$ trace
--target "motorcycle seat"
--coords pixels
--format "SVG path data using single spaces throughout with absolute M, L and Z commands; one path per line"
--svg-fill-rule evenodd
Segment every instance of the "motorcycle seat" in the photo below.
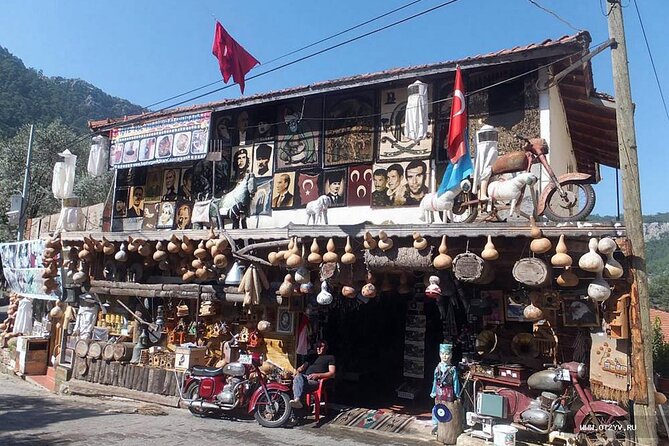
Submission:
M 200 376 L 211 377 L 218 376 L 224 374 L 223 367 L 212 367 L 194 366 L 191 370 L 191 375 L 196 376 Z

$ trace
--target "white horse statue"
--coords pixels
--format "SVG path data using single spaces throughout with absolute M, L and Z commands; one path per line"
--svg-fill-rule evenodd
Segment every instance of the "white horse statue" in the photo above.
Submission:
M 512 178 L 508 179 L 498 179 L 490 183 L 487 190 L 489 198 L 495 202 L 502 201 L 510 201 L 509 215 L 514 215 L 519 202 L 523 195 L 524 191 L 527 186 L 531 186 L 537 183 L 538 179 L 536 175 L 528 172 L 524 172 L 519 174 Z M 521 213 L 519 208 L 517 212 Z
M 306 205 L 307 223 L 306 221 L 307 226 L 313 218 L 313 225 L 318 224 L 322 219 L 327 226 L 328 222 L 327 213 L 328 208 L 332 205 L 332 198 L 327 195 L 322 195 L 317 198 Z
M 212 200 L 210 208 L 210 217 L 215 217 L 218 223 L 219 229 L 223 228 L 225 218 L 231 219 L 233 225 L 233 229 L 237 229 L 241 227 L 245 229 L 247 227 L 244 215 L 247 211 L 251 198 L 255 191 L 256 187 L 256 182 L 253 174 L 247 173 L 237 184 L 233 189 L 219 198 Z
M 471 188 L 471 183 L 465 179 L 457 186 L 440 195 L 436 193 L 429 193 L 424 196 L 420 203 L 420 207 L 421 213 L 420 220 L 430 223 L 434 223 L 434 212 L 446 212 L 447 218 L 452 221 L 453 219 L 452 209 L 454 204 L 454 200 L 463 190 L 468 192 Z

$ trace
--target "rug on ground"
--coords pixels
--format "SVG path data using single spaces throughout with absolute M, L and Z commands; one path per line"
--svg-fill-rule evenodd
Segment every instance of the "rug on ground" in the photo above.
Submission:
M 340 413 L 331 423 L 335 425 L 376 430 L 395 433 L 400 433 L 408 427 L 415 418 L 412 416 L 399 414 L 377 410 L 361 408 L 348 409 Z

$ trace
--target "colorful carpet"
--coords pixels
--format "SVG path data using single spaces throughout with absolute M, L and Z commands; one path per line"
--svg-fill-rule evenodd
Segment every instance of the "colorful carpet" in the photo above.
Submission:
M 378 430 L 386 432 L 399 433 L 403 432 L 411 423 L 414 419 L 414 416 L 397 414 L 392 412 L 386 412 L 379 410 L 360 408 L 355 408 L 342 411 L 331 423 L 331 424 L 349 427 Z

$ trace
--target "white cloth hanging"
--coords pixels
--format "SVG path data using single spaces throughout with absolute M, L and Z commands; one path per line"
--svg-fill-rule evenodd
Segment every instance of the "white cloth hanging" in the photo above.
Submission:
M 13 329 L 13 333 L 21 333 L 25 335 L 28 335 L 32 334 L 33 320 L 33 308 L 32 301 L 24 296 L 19 302 L 16 317 L 15 323 Z
M 56 228 L 58 230 L 71 231 L 75 231 L 80 228 L 78 224 L 79 218 L 79 207 L 62 207 L 61 210 Z
M 78 311 L 73 333 L 78 333 L 80 339 L 90 339 L 94 328 L 97 321 L 97 317 L 99 309 L 98 305 L 87 306 L 81 305 Z
M 72 154 L 67 148 L 66 150 L 58 154 L 64 158 L 64 161 L 58 162 L 54 165 L 52 183 L 52 191 L 56 199 L 61 199 L 69 198 L 73 196 L 73 191 L 77 156 Z
M 92 138 L 93 142 L 90 149 L 88 162 L 87 166 L 87 170 L 90 175 L 94 177 L 100 176 L 106 172 L 108 165 L 109 143 L 109 138 L 99 135 Z
M 498 157 L 498 149 L 497 132 L 493 126 L 485 125 L 476 133 L 476 149 L 472 192 L 476 194 L 482 181 L 488 181 L 492 174 L 492 166 Z
M 416 81 L 408 87 L 408 97 L 405 116 L 404 136 L 411 140 L 418 141 L 427 137 L 428 119 L 428 91 L 427 84 L 420 81 Z

